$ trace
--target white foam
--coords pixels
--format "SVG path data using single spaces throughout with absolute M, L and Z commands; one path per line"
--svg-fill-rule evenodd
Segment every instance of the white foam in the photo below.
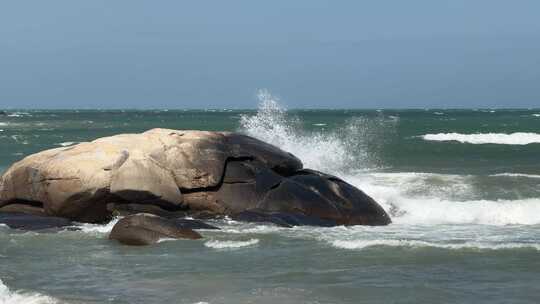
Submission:
M 532 114 L 532 116 L 536 117 L 540 117 L 540 113 L 536 114 Z
M 493 174 L 489 176 L 500 177 L 514 177 L 531 178 L 540 178 L 540 175 L 527 174 L 517 173 L 501 173 L 497 174 Z
M 94 224 L 84 223 L 79 225 L 79 226 L 83 232 L 89 233 L 100 234 L 105 234 L 110 232 L 114 226 L 120 219 L 120 217 L 117 217 L 110 221 L 109 223 L 105 224 Z
M 401 197 L 400 199 L 389 203 L 382 203 L 393 216 L 393 221 L 397 223 L 418 224 L 471 224 L 494 225 L 509 225 L 513 224 L 530 225 L 535 225 L 540 224 L 540 199 L 536 198 L 532 199 L 514 200 L 502 200 L 492 201 L 488 200 L 454 201 L 444 200 L 437 198 L 409 198 Z
M 290 228 L 285 228 L 269 224 L 257 224 L 241 223 L 233 227 L 222 227 L 223 232 L 229 233 L 240 234 L 254 233 L 259 234 L 270 234 L 278 232 L 285 229 L 289 229 Z
M 159 243 L 173 241 L 175 241 L 179 239 L 171 238 L 161 238 L 156 242 Z
M 207 247 L 215 249 L 232 249 L 246 247 L 255 245 L 259 243 L 259 239 L 249 239 L 251 240 L 243 241 L 224 241 L 214 240 L 205 242 L 204 245 Z
M 370 138 L 377 137 L 383 137 L 378 133 L 385 129 L 380 126 L 385 120 L 378 120 L 358 118 L 346 122 L 343 127 L 330 131 L 323 132 L 319 131 L 307 131 L 303 129 L 303 123 L 298 118 L 288 115 L 286 109 L 279 104 L 279 100 L 263 89 L 258 96 L 260 103 L 258 112 L 254 115 L 242 115 L 240 121 L 240 130 L 246 134 L 272 144 L 301 158 L 305 167 L 336 174 L 351 168 L 351 164 L 362 163 L 364 167 L 375 165 L 376 159 L 372 159 L 372 155 L 368 152 L 367 143 Z M 395 124 L 394 120 L 389 121 Z
M 43 295 L 39 293 L 27 292 L 15 291 L 11 291 L 0 279 L 0 304 L 48 304 L 59 303 L 59 301 L 51 297 Z
M 353 175 L 343 175 L 344 180 L 361 189 L 371 196 L 391 215 L 393 222 L 404 224 L 463 224 L 504 225 L 516 224 L 525 225 L 533 225 L 540 224 L 540 198 L 535 198 L 508 200 L 478 200 L 471 197 L 475 190 L 473 180 L 476 176 L 462 175 L 452 175 L 421 173 L 414 173 L 369 173 Z
M 16 117 L 31 116 L 31 114 L 26 112 L 15 112 L 10 114 L 6 115 L 9 117 Z
M 337 175 L 372 196 L 386 210 L 390 213 L 395 223 L 413 224 L 462 224 L 507 225 L 511 224 L 530 225 L 540 224 L 540 198 L 532 199 L 502 200 L 477 200 L 476 176 L 409 172 L 383 173 L 366 170 L 364 159 L 370 160 L 374 159 L 360 143 L 347 141 L 365 140 L 364 136 L 370 136 L 369 132 L 365 133 L 365 124 L 345 126 L 340 133 L 324 132 L 306 132 L 302 130 L 302 122 L 296 118 L 288 116 L 285 109 L 280 106 L 275 98 L 265 91 L 260 91 L 261 106 L 256 115 L 241 117 L 241 129 L 249 135 L 271 143 L 301 158 L 305 167 L 323 171 Z M 477 143 L 500 142 L 528 143 L 537 138 L 540 143 L 540 134 L 528 133 L 500 134 L 467 134 L 450 133 L 446 134 L 428 134 L 424 136 L 426 140 L 460 140 Z M 245 231 L 236 227 L 226 228 L 232 233 Z M 276 228 L 264 228 L 260 233 L 268 232 L 273 233 Z M 501 176 L 518 176 L 507 174 L 501 173 Z
M 540 244 L 536 243 L 489 243 L 475 242 L 453 243 L 440 243 L 427 241 L 413 240 L 389 239 L 378 239 L 374 240 L 340 240 L 332 241 L 331 245 L 338 248 L 355 250 L 378 246 L 395 247 L 410 247 L 415 248 L 428 247 L 448 249 L 452 250 L 469 249 L 492 250 L 519 249 L 532 249 L 540 251 Z
M 9 123 L 7 122 L 0 122 L 0 126 L 8 126 Z
M 500 133 L 480 133 L 472 134 L 450 133 L 427 134 L 421 136 L 424 140 L 431 141 L 455 141 L 463 143 L 476 144 L 491 144 L 514 145 L 525 145 L 535 143 L 540 143 L 540 134 L 523 132 L 519 132 L 508 134 Z
M 23 138 L 25 137 L 21 135 L 19 135 L 15 134 L 17 135 L 12 135 L 11 137 L 15 142 L 26 145 L 30 143 L 29 142 Z
M 64 147 L 70 146 L 79 143 L 77 142 L 64 142 L 56 144 L 57 145 Z

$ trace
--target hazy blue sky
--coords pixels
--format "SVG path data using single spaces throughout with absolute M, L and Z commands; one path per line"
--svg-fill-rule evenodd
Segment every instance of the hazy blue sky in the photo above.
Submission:
M 0 107 L 65 108 L 124 107 L 153 108 L 256 107 L 256 89 L 265 88 L 279 96 L 288 107 L 540 107 L 540 1 L 499 0 L 351 1 L 287 0 L 206 1 L 66 0 L 0 1 Z

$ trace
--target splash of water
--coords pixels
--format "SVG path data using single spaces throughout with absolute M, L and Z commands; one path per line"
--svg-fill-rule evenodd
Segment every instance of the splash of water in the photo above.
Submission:
M 378 156 L 380 149 L 376 145 L 383 141 L 389 130 L 395 129 L 395 120 L 359 117 L 346 121 L 341 127 L 319 131 L 308 131 L 300 118 L 291 114 L 280 104 L 279 99 L 273 96 L 267 90 L 259 91 L 260 106 L 256 115 L 245 115 L 241 117 L 241 131 L 249 135 L 275 145 L 299 157 L 307 167 L 336 175 L 366 192 L 391 214 L 395 223 L 408 224 L 462 224 L 505 225 L 512 224 L 535 225 L 540 223 L 538 198 L 510 200 L 486 200 L 475 195 L 474 178 L 470 176 L 429 174 L 412 172 L 392 173 L 383 173 L 368 169 L 376 169 L 381 165 Z
M 257 94 L 260 102 L 258 112 L 254 115 L 242 115 L 240 122 L 240 131 L 246 134 L 272 144 L 301 158 L 305 167 L 338 175 L 353 170 L 373 168 L 377 165 L 376 155 L 371 153 L 368 146 L 368 141 L 373 134 L 372 120 L 361 118 L 355 118 L 346 122 L 343 126 L 333 130 L 324 132 L 318 131 L 308 131 L 303 128 L 303 122 L 299 117 L 292 115 L 280 104 L 279 99 L 263 89 Z
M 23 304 L 21 303 L 30 304 L 51 304 L 60 303 L 57 300 L 51 297 L 47 296 L 37 293 L 14 291 L 10 290 L 7 286 L 3 284 L 2 280 L 0 280 L 0 303 L 5 304 Z

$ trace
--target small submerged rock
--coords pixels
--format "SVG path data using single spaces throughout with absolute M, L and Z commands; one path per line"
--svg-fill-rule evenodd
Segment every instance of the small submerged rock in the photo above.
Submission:
M 202 236 L 189 227 L 198 227 L 203 226 L 195 220 L 192 225 L 189 220 L 181 221 L 177 221 L 160 217 L 152 214 L 138 214 L 128 216 L 118 221 L 113 228 L 109 236 L 109 239 L 118 241 L 123 244 L 130 245 L 149 245 L 154 244 L 165 238 L 182 239 L 200 239 Z

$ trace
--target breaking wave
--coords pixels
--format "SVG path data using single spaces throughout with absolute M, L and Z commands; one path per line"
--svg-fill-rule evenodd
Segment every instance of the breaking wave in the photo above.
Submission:
M 517 195 L 515 199 L 483 199 L 485 194 L 477 193 L 475 176 L 409 172 L 386 173 L 375 170 L 382 165 L 378 160 L 377 150 L 372 148 L 370 138 L 385 140 L 383 134 L 387 134 L 395 127 L 387 121 L 374 123 L 365 119 L 344 122 L 342 127 L 332 130 L 308 132 L 303 128 L 304 124 L 299 117 L 291 115 L 279 104 L 278 99 L 263 90 L 259 93 L 260 107 L 255 115 L 244 115 L 241 119 L 241 131 L 249 135 L 273 144 L 299 157 L 303 162 L 305 167 L 323 171 L 336 175 L 361 189 L 378 201 L 393 219 L 394 223 L 405 224 L 438 224 L 529 225 L 540 224 L 540 198 L 522 198 Z M 422 137 L 427 140 L 454 140 L 473 143 L 526 144 L 540 141 L 540 134 L 528 133 L 498 134 L 468 134 L 450 133 L 446 134 L 427 134 Z M 537 176 L 514 173 L 501 173 L 490 178 L 527 177 L 532 178 Z
M 533 225 L 540 224 L 540 198 L 487 200 L 483 199 L 469 199 L 478 195 L 473 182 L 476 176 L 462 175 L 452 175 L 421 173 L 414 173 L 366 173 L 353 176 L 343 176 L 343 178 L 372 196 L 391 216 L 394 223 L 407 224 L 471 224 L 494 225 L 510 225 L 514 224 L 527 225 Z
M 205 242 L 204 245 L 207 247 L 215 249 L 233 249 L 251 246 L 255 245 L 259 243 L 259 239 L 249 239 L 251 240 L 243 241 L 224 241 L 214 240 Z
M 240 121 L 240 131 L 246 134 L 270 143 L 301 158 L 305 167 L 336 174 L 356 168 L 372 168 L 377 167 L 379 162 L 377 154 L 372 152 L 384 141 L 385 132 L 393 129 L 386 126 L 387 124 L 394 125 L 397 121 L 393 119 L 385 120 L 384 118 L 372 119 L 360 117 L 344 122 L 344 125 L 335 129 L 323 131 L 319 130 L 309 131 L 304 128 L 304 124 L 299 117 L 292 115 L 279 103 L 279 99 L 273 96 L 266 89 L 258 92 L 259 109 L 256 115 L 242 115 Z
M 429 199 L 421 199 L 401 198 L 401 201 L 391 205 L 387 209 L 393 215 L 393 219 L 396 223 L 419 224 L 472 224 L 495 225 L 510 225 L 514 224 L 529 225 L 533 225 L 540 224 L 540 199 L 510 200 L 501 200 L 493 201 L 487 200 L 465 201 L 463 202 L 442 200 L 437 198 Z
M 338 240 L 331 242 L 331 245 L 337 248 L 356 250 L 379 246 L 394 247 L 402 247 L 419 248 L 428 247 L 455 250 L 469 249 L 488 250 L 529 249 L 540 251 L 540 244 L 534 243 L 503 243 L 499 244 L 495 243 L 470 242 L 460 243 L 439 243 L 426 241 L 414 240 L 386 239 L 379 239 L 377 240 L 353 240 L 349 241 L 345 240 Z
M 539 179 L 540 177 L 540 175 L 529 174 L 515 173 L 501 173 L 497 174 L 493 174 L 489 176 L 500 177 L 513 177 L 528 178 Z
M 61 143 L 57 143 L 56 145 L 64 147 L 70 146 L 79 143 L 77 142 L 63 142 Z
M 461 143 L 476 144 L 489 144 L 512 145 L 525 145 L 535 143 L 540 143 L 540 134 L 534 133 L 518 132 L 516 133 L 507 134 L 501 133 L 480 133 L 472 134 L 450 133 L 427 134 L 420 137 L 427 141 L 456 141 Z
M 105 224 L 96 224 L 84 223 L 79 225 L 79 227 L 83 232 L 96 234 L 105 234 L 110 232 L 114 226 L 120 219 L 120 217 L 118 217 Z
M 59 301 L 51 297 L 43 295 L 39 293 L 27 292 L 15 291 L 11 291 L 0 279 L 0 303 L 3 304 L 48 304 L 59 303 Z

